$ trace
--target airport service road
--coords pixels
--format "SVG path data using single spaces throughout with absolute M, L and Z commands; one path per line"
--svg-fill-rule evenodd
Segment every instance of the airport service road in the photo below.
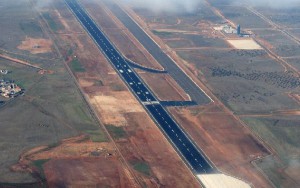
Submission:
M 194 101 L 201 105 L 209 103 L 213 101 L 184 73 L 168 55 L 164 53 L 161 49 L 144 31 L 126 12 L 113 2 L 109 1 L 105 1 L 105 2 L 109 8 L 114 14 L 126 27 L 138 40 L 147 50 L 164 68 L 172 77 L 185 91 L 191 98 Z
M 184 132 L 178 124 L 174 121 L 170 115 L 159 102 L 154 95 L 142 80 L 128 64 L 127 61 L 110 41 L 93 21 L 89 16 L 85 10 L 80 6 L 76 0 L 65 0 L 65 1 L 73 13 L 88 32 L 100 49 L 104 53 L 106 57 L 113 66 L 120 76 L 147 111 L 156 122 L 159 127 L 172 143 L 176 149 L 185 160 L 192 170 L 197 174 L 211 173 L 215 171 L 215 170 L 204 156 L 200 151 L 193 143 L 190 139 Z

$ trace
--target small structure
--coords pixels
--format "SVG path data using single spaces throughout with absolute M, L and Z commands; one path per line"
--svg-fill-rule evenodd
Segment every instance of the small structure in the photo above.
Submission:
M 237 35 L 239 35 L 240 37 L 241 33 L 241 26 L 239 25 L 237 25 Z
M 9 71 L 7 70 L 0 70 L 0 73 L 5 75 L 9 73 Z
M 42 47 L 38 44 L 34 44 L 33 47 L 35 49 Z

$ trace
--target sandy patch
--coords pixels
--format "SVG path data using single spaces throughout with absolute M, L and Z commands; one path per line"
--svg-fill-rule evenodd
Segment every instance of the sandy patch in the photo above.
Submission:
M 260 50 L 263 48 L 253 40 L 251 39 L 242 39 L 240 40 L 228 40 L 226 41 L 235 48 L 237 49 L 248 50 Z
M 204 185 L 207 188 L 252 188 L 248 184 L 238 179 L 222 174 L 203 174 L 201 175 L 197 175 L 197 176 Z
M 90 87 L 94 85 L 94 82 L 87 79 L 79 78 L 79 82 L 80 86 L 85 87 Z
M 26 38 L 18 47 L 18 49 L 23 50 L 29 51 L 30 53 L 35 54 L 43 53 L 47 53 L 52 51 L 52 41 L 47 39 L 38 39 L 27 37 Z
M 112 124 L 116 126 L 123 126 L 127 124 L 126 118 L 123 116 L 127 113 L 136 112 L 144 112 L 143 108 L 142 107 L 129 92 L 125 91 L 121 91 L 123 92 L 112 92 L 109 96 L 107 95 L 100 95 L 92 97 L 91 100 L 92 104 L 94 104 L 100 112 L 102 118 L 101 119 L 104 124 Z
M 32 149 L 23 153 L 20 159 L 20 162 L 23 163 L 27 160 L 33 161 L 34 160 L 53 158 L 62 158 L 87 157 L 91 156 L 92 151 L 93 152 L 98 152 L 104 154 L 104 155 L 109 152 L 113 153 L 114 148 L 109 143 L 103 142 L 93 142 L 87 139 L 85 135 L 79 135 L 81 136 L 74 137 L 67 139 L 62 140 L 60 145 L 59 145 L 55 147 L 42 146 L 35 148 Z

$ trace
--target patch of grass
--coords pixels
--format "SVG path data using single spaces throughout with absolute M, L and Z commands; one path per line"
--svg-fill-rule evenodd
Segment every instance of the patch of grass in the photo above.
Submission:
M 71 56 L 74 52 L 73 48 L 71 47 L 70 47 L 67 52 L 67 56 Z
M 117 84 L 113 84 L 112 86 L 111 84 L 111 89 L 114 91 L 124 91 L 125 89 L 123 85 Z
M 89 130 L 85 131 L 89 136 L 92 141 L 95 142 L 108 142 L 108 139 L 104 132 L 98 129 L 99 130 Z
M 293 157 L 299 155 L 300 147 L 299 148 L 300 136 L 299 138 L 300 131 L 298 126 L 300 121 L 299 119 L 287 119 L 289 120 L 277 118 L 272 119 L 266 118 L 242 118 L 249 126 L 251 130 L 252 130 L 262 138 L 271 146 L 275 149 L 280 158 L 287 163 Z
M 123 127 L 119 127 L 112 125 L 105 125 L 107 129 L 109 132 L 113 137 L 118 139 L 119 138 L 124 138 L 126 136 L 126 132 L 124 131 Z
M 42 32 L 41 28 L 37 22 L 31 21 L 21 21 L 19 24 L 20 28 L 26 35 L 33 36 L 40 36 Z
M 41 160 L 36 160 L 32 162 L 32 166 L 33 165 L 40 170 L 43 170 L 43 165 L 51 159 L 39 159 Z
M 39 172 L 41 177 L 44 178 L 45 178 L 44 170 L 43 169 L 43 165 L 51 159 L 41 159 L 39 160 L 32 161 L 32 165 L 36 167 L 37 168 Z
M 49 144 L 47 150 L 49 150 L 53 148 L 57 147 L 62 143 L 58 142 L 54 142 L 54 143 Z
M 173 35 L 172 34 L 171 32 L 167 32 L 163 31 L 152 30 L 152 33 L 159 36 L 164 36 L 162 37 L 167 36 Z
M 83 67 L 78 59 L 73 59 L 70 64 L 72 70 L 76 72 L 85 72 L 86 71 L 84 67 Z
M 81 119 L 87 122 L 91 122 L 91 118 L 90 118 L 85 110 L 82 106 L 78 105 L 76 106 L 73 107 L 73 108 L 77 116 L 78 115 L 80 118 Z
M 261 160 L 256 162 L 256 165 L 263 170 L 263 171 L 273 183 L 277 187 L 290 187 L 288 185 L 293 184 L 293 178 L 286 174 L 283 169 L 295 168 L 295 164 L 300 164 L 300 149 L 299 145 L 300 139 L 299 135 L 300 133 L 299 126 L 300 119 L 297 117 L 287 117 L 289 118 L 281 117 L 273 118 L 243 118 L 243 119 L 253 132 L 260 136 L 264 141 L 276 151 L 277 157 L 270 156 Z M 278 160 L 277 156 L 280 158 Z
M 102 80 L 96 80 L 94 83 L 95 86 L 103 86 L 103 84 Z
M 148 176 L 150 176 L 151 172 L 151 170 L 149 166 L 146 162 L 142 161 L 139 161 L 133 164 L 133 168 L 137 171 Z
M 47 22 L 49 26 L 51 29 L 52 30 L 55 32 L 62 29 L 63 26 L 60 24 L 59 24 L 56 22 L 55 21 L 52 17 L 49 12 L 45 12 L 47 13 L 43 13 L 42 15 Z

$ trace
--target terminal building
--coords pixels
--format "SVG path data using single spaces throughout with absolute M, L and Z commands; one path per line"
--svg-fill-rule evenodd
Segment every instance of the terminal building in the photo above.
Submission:
M 227 34 L 237 34 L 237 30 L 232 27 L 233 26 L 228 25 L 224 25 L 222 31 Z

